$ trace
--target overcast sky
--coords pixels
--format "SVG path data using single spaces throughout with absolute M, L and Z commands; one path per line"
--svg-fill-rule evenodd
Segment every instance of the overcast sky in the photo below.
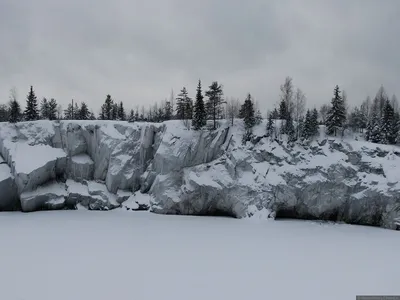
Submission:
M 291 76 L 295 84 L 307 94 L 309 108 L 330 101 L 333 89 L 336 84 L 346 90 L 350 103 L 360 103 L 369 93 L 372 97 L 382 83 L 390 95 L 400 95 L 400 0 L 275 0 L 198 0 L 68 0 L 63 1 L 45 0 L 0 0 L 0 99 L 6 103 L 11 87 L 16 86 L 23 107 L 30 85 L 34 86 L 38 97 L 54 97 L 64 106 L 73 98 L 78 101 L 86 101 L 97 113 L 108 92 L 117 101 L 124 101 L 129 108 L 167 98 L 172 88 L 176 92 L 185 85 L 193 97 L 199 77 L 205 86 L 216 80 L 223 84 L 225 95 L 243 99 L 249 91 L 265 110 L 274 106 L 279 98 L 279 87 L 287 75 Z

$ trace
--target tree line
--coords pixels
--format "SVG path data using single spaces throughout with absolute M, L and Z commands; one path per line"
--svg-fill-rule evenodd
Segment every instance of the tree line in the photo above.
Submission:
M 217 129 L 219 119 L 227 119 L 233 124 L 235 118 L 243 119 L 245 131 L 243 142 L 251 140 L 253 127 L 261 122 L 263 118 L 259 109 L 258 104 L 249 93 L 243 102 L 234 98 L 228 99 L 224 98 L 223 86 L 216 81 L 212 82 L 203 93 L 202 80 L 198 80 L 195 97 L 191 98 L 186 87 L 183 87 L 175 98 L 173 91 L 169 98 L 149 106 L 147 109 L 138 106 L 126 113 L 123 101 L 118 102 L 114 101 L 111 95 L 107 95 L 104 102 L 101 106 L 97 117 L 85 102 L 70 102 L 64 111 L 54 98 L 43 98 L 39 103 L 32 85 L 26 98 L 26 105 L 23 111 L 17 99 L 17 93 L 15 89 L 11 89 L 9 103 L 0 105 L 0 121 L 18 122 L 44 119 L 53 120 L 61 119 L 74 120 L 107 120 L 161 122 L 174 119 L 181 120 L 188 129 L 200 130 L 209 123 L 208 129 Z M 393 144 L 400 143 L 400 120 L 399 107 L 396 96 L 389 98 L 383 86 L 381 86 L 373 100 L 369 97 L 359 106 L 355 106 L 350 110 L 348 105 L 347 94 L 340 90 L 339 86 L 335 86 L 330 103 L 323 104 L 318 111 L 316 107 L 306 110 L 306 97 L 300 88 L 296 88 L 291 77 L 287 77 L 280 87 L 280 98 L 274 109 L 267 114 L 266 129 L 266 136 L 273 138 L 280 138 L 285 135 L 289 141 L 293 141 L 312 138 L 318 134 L 320 125 L 324 125 L 325 130 L 328 135 L 336 136 L 343 135 L 346 130 L 350 130 L 363 134 L 366 140 L 374 143 Z M 276 120 L 280 120 L 279 126 Z

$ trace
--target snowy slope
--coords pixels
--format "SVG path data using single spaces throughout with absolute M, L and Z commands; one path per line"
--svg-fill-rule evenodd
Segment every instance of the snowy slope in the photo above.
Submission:
M 161 216 L 147 213 L 135 213 L 117 210 L 106 213 L 81 211 L 39 212 L 32 214 L 10 213 L 0 213 L 0 235 L 2 242 L 0 249 L 0 266 L 1 298 L 9 300 L 60 300 L 83 299 L 87 300 L 132 299 L 162 300 L 279 299 L 314 300 L 353 300 L 357 294 L 400 294 L 398 255 L 400 240 L 398 232 L 368 227 L 323 224 L 293 221 L 265 222 L 249 222 L 226 218 Z

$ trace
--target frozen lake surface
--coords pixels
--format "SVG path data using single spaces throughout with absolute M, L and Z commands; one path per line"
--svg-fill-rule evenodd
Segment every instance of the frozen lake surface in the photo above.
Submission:
M 129 212 L 120 210 L 101 212 L 79 210 L 28 213 L 0 213 L 0 291 L 1 299 L 10 300 L 121 300 L 142 299 L 146 300 L 259 299 L 285 299 L 308 300 L 315 299 L 354 300 L 356 294 L 400 294 L 400 232 L 376 228 L 301 221 L 253 221 L 224 218 L 174 216 L 155 215 L 145 212 Z

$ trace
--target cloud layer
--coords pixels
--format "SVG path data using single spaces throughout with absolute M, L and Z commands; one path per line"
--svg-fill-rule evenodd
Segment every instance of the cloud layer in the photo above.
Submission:
M 360 103 L 368 94 L 373 96 L 382 83 L 390 94 L 399 94 L 400 63 L 398 35 L 400 31 L 400 2 L 396 0 L 377 1 L 373 0 L 302 0 L 269 1 L 209 0 L 198 1 L 176 0 L 152 0 L 146 1 L 130 0 L 72 0 L 66 1 L 36 0 L 0 0 L 0 102 L 7 102 L 10 87 L 16 86 L 22 103 L 31 85 L 35 86 L 38 97 L 54 97 L 64 106 L 73 98 L 77 101 L 86 101 L 96 112 L 109 92 L 117 101 L 123 100 L 129 108 L 162 100 L 168 97 L 172 88 L 177 91 L 185 84 L 193 96 L 197 81 L 200 77 L 205 85 L 216 79 L 223 84 L 226 96 L 244 98 L 250 91 L 264 109 L 271 108 L 279 98 L 279 86 L 287 75 L 293 77 L 294 83 L 306 93 L 309 107 L 330 101 L 334 85 L 338 84 L 346 90 L 350 103 Z

